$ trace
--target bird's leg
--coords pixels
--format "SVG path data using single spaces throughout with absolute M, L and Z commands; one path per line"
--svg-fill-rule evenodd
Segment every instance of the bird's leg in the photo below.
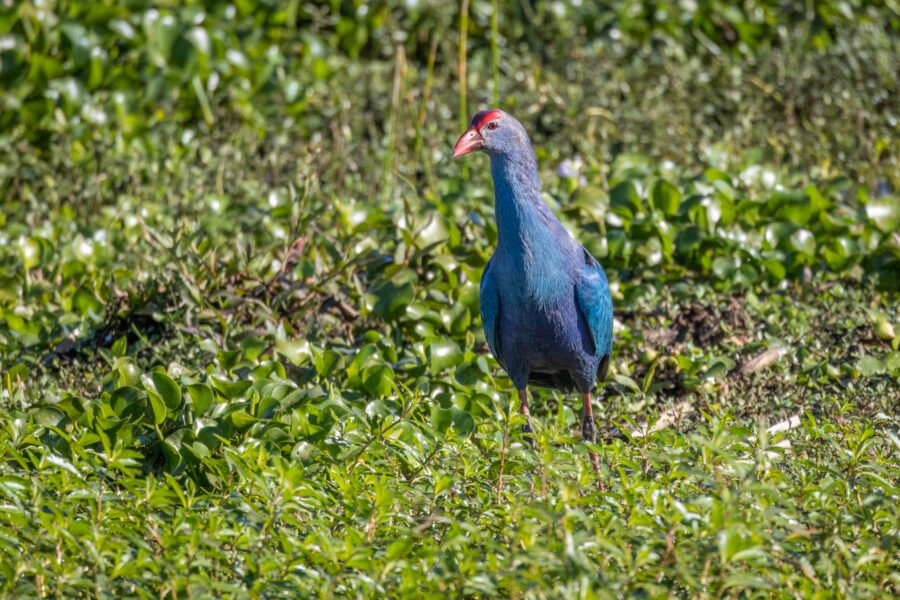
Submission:
M 592 443 L 596 441 L 596 434 L 592 411 L 590 393 L 582 393 L 583 406 L 582 421 L 582 439 Z M 600 470 L 598 455 L 594 451 L 589 451 L 589 454 L 593 469 L 599 476 Z M 605 489 L 602 480 L 598 478 L 597 488 L 602 491 Z
M 533 448 L 534 444 L 534 440 L 532 436 L 533 430 L 531 423 L 527 393 L 526 389 L 519 389 L 517 391 L 520 402 L 519 411 L 521 414 L 525 416 L 526 423 L 522 425 L 522 431 L 524 435 L 524 438 Z

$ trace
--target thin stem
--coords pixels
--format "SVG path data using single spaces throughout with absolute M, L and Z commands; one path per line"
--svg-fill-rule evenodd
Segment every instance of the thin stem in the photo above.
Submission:
M 459 20 L 459 39 L 458 70 L 459 84 L 458 88 L 459 96 L 459 124 L 461 129 L 465 129 L 468 122 L 467 99 L 467 36 L 468 22 L 469 0 L 461 0 L 461 4 Z
M 424 132 L 427 115 L 428 106 L 434 81 L 434 71 L 439 41 L 442 36 L 442 32 L 437 30 L 434 33 L 427 62 L 425 81 L 423 85 L 421 102 L 417 120 L 415 147 L 415 155 L 419 157 L 427 180 L 432 189 L 436 189 L 436 184 L 431 166 L 430 153 L 424 151 Z
M 459 19 L 459 29 L 458 72 L 459 82 L 458 86 L 459 92 L 459 109 L 460 131 L 465 130 L 467 125 L 468 112 L 467 107 L 467 39 L 469 0 L 461 0 L 460 14 Z M 462 166 L 462 176 L 467 179 L 468 173 L 467 164 L 464 162 Z
M 384 159 L 384 180 L 383 184 L 385 195 L 385 200 L 390 201 L 393 197 L 395 177 L 394 166 L 394 154 L 396 143 L 396 124 L 399 107 L 403 74 L 406 69 L 406 63 L 405 52 L 402 46 L 398 46 L 395 53 L 395 67 L 393 81 L 391 108 L 389 113 L 388 128 L 388 144 Z
M 499 47 L 499 14 L 498 0 L 492 0 L 491 31 L 491 45 L 492 63 L 493 85 L 494 106 L 499 108 L 500 102 L 500 71 L 499 64 L 500 60 Z
M 504 425 L 503 441 L 501 451 L 501 458 L 500 469 L 498 477 L 497 496 L 497 503 L 499 504 L 501 499 L 503 486 L 503 480 L 505 465 L 505 460 L 507 451 L 510 420 L 510 413 L 508 409 L 505 420 Z

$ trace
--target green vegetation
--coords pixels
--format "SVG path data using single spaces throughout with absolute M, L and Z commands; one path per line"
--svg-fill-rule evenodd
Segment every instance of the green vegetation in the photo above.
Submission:
M 468 112 L 499 102 L 531 129 L 550 205 L 607 268 L 618 313 L 614 360 L 596 404 L 605 492 L 597 492 L 579 435 L 576 399 L 539 391 L 534 402 L 536 449 L 523 444 L 512 386 L 485 347 L 478 310 L 478 279 L 496 240 L 487 159 L 454 162 L 448 157 L 459 130 L 459 6 L 441 2 L 287 2 L 244 0 L 229 4 L 27 0 L 0 4 L 0 566 L 0 588 L 5 596 L 278 597 L 643 596 L 874 596 L 900 594 L 900 227 L 900 84 L 900 9 L 895 2 L 657 1 L 470 3 L 467 30 Z

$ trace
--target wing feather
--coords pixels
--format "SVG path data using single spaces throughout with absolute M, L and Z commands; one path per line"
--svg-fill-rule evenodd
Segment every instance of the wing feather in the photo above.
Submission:
M 594 344 L 595 356 L 601 359 L 601 366 L 607 362 L 612 350 L 613 310 L 607 277 L 601 265 L 584 249 L 584 266 L 575 286 L 576 298 L 579 309 L 587 324 Z
M 480 308 L 486 340 L 493 354 L 501 364 L 499 343 L 500 297 L 495 278 L 492 273 L 492 259 L 487 265 L 482 276 L 480 287 Z

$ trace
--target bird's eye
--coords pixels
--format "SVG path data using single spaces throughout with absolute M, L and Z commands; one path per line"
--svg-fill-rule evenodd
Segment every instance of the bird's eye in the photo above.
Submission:
M 498 128 L 498 124 L 495 120 L 494 122 L 490 122 L 487 126 L 488 129 L 491 130 L 495 130 Z

